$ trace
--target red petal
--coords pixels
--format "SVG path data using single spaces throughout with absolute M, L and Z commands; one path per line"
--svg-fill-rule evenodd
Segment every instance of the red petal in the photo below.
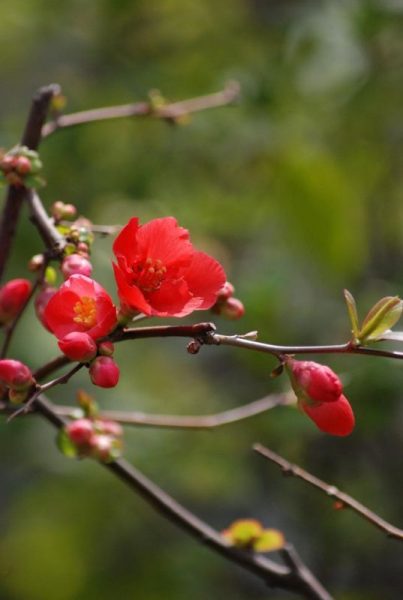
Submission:
M 114 272 L 117 285 L 119 298 L 123 307 L 126 306 L 133 311 L 138 311 L 147 315 L 150 315 L 152 311 L 150 305 L 148 304 L 139 288 L 128 283 L 124 273 L 114 262 L 113 264 Z
M 79 296 L 73 292 L 67 290 L 63 291 L 59 290 L 49 301 L 44 312 L 44 316 L 46 323 L 49 328 L 59 339 L 63 337 L 74 330 L 77 331 L 84 331 L 84 328 L 80 328 L 73 320 L 75 316 L 73 308 L 79 299 Z
M 113 251 L 116 256 L 121 254 L 127 257 L 132 257 L 134 258 L 137 253 L 137 243 L 136 238 L 139 227 L 139 219 L 136 217 L 131 219 L 125 227 L 121 231 L 117 237 L 113 245 Z
M 300 403 L 304 411 L 316 424 L 321 431 L 334 435 L 343 436 L 349 435 L 354 428 L 355 420 L 351 406 L 345 396 L 341 395 L 337 401 L 318 403 L 313 405 L 309 405 L 303 402 Z
M 190 304 L 192 306 L 191 310 L 202 310 L 210 308 L 216 301 L 218 293 L 226 281 L 226 275 L 221 265 L 214 259 L 208 255 L 202 252 L 195 252 L 189 268 L 185 275 L 185 279 L 193 296 L 193 298 Z
M 140 227 L 137 234 L 137 250 L 139 255 L 143 258 L 149 257 L 155 260 L 159 259 L 168 270 L 171 267 L 179 268 L 189 265 L 193 255 L 194 251 L 189 239 L 189 234 L 187 230 L 178 226 L 177 221 L 172 217 L 164 217 L 166 218 L 155 219 Z
M 192 307 L 188 308 L 189 302 L 192 298 L 185 280 L 168 280 L 161 285 L 160 289 L 152 293 L 148 298 L 149 303 L 151 307 L 153 315 L 163 317 L 169 316 L 176 317 L 182 317 L 188 314 L 194 310 Z

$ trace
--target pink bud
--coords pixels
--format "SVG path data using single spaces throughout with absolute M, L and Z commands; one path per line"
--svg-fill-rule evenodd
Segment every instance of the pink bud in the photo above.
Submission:
M 91 440 L 94 435 L 94 427 L 92 421 L 86 418 L 82 418 L 71 422 L 66 426 L 65 430 L 67 435 L 72 442 L 78 446 L 90 444 Z
M 71 275 L 77 274 L 86 276 L 90 277 L 92 270 L 92 266 L 88 259 L 79 254 L 72 254 L 65 257 L 63 261 L 61 266 L 61 270 L 66 281 Z
M 119 380 L 120 371 L 118 366 L 112 358 L 105 356 L 100 356 L 95 359 L 91 365 L 89 371 L 91 380 L 94 385 L 106 388 L 115 387 Z
M 9 359 L 0 360 L 0 382 L 10 387 L 19 391 L 23 391 L 30 387 L 34 382 L 31 370 L 23 363 L 17 360 Z
M 77 213 L 76 207 L 71 204 L 66 204 L 61 201 L 57 201 L 52 204 L 50 211 L 53 217 L 57 222 L 63 219 L 70 220 L 74 219 Z
M 309 404 L 300 400 L 300 405 L 304 411 L 315 423 L 320 430 L 326 433 L 339 436 L 345 436 L 350 434 L 354 428 L 355 422 L 355 418 L 351 407 L 344 395 L 340 395 L 336 401 L 320 403 L 316 402 Z
M 7 173 L 14 169 L 16 165 L 17 157 L 9 155 L 5 155 L 1 160 L 0 163 L 0 169 L 5 173 Z
M 30 281 L 25 279 L 15 279 L 8 282 L 0 288 L 0 323 L 7 323 L 13 320 L 19 313 L 27 301 L 32 289 L 32 285 Z
M 46 322 L 44 315 L 46 307 L 49 301 L 55 294 L 59 290 L 51 286 L 47 286 L 42 288 L 40 292 L 36 296 L 34 304 L 35 306 L 35 310 L 37 317 L 44 327 L 50 331 L 51 331 Z
M 70 360 L 82 362 L 87 362 L 93 359 L 97 353 L 97 346 L 93 339 L 85 332 L 71 332 L 58 341 L 59 348 Z
M 218 293 L 217 297 L 217 301 L 224 301 L 233 296 L 235 289 L 233 285 L 229 282 L 227 281 Z
M 217 303 L 214 308 L 214 312 L 231 320 L 236 320 L 242 317 L 245 313 L 245 309 L 243 303 L 237 298 L 230 297 L 223 302 Z
M 105 342 L 101 342 L 98 346 L 98 351 L 100 355 L 107 356 L 112 356 L 114 352 L 114 345 L 112 342 L 108 341 L 103 341 Z
M 31 162 L 27 157 L 23 156 L 18 156 L 16 162 L 15 168 L 17 172 L 21 175 L 26 175 L 31 172 Z
M 112 453 L 115 446 L 115 440 L 111 436 L 102 434 L 97 434 L 92 437 L 91 442 L 92 451 L 91 452 L 92 456 L 104 462 L 109 462 L 112 458 Z
M 302 396 L 305 400 L 319 402 L 332 402 L 338 400 L 343 390 L 341 382 L 338 376 L 327 366 L 311 361 L 300 361 L 288 359 L 287 364 L 291 377 L 291 382 L 298 399 Z
M 107 419 L 99 419 L 95 421 L 95 426 L 97 430 L 101 433 L 106 434 L 113 437 L 120 437 L 123 435 L 123 431 L 122 427 L 118 422 Z

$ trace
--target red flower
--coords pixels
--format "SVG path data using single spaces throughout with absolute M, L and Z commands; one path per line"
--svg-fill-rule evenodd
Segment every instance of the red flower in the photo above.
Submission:
M 180 227 L 172 216 L 153 220 L 141 227 L 137 218 L 132 218 L 120 233 L 114 243 L 113 249 L 118 264 L 113 264 L 119 296 L 124 313 L 140 312 L 147 315 L 184 317 L 195 310 L 204 310 L 209 308 L 215 303 L 218 293 L 226 281 L 224 270 L 218 262 L 209 256 L 194 249 L 189 239 L 189 234 L 187 230 Z
M 43 317 L 46 325 L 59 340 L 72 332 L 85 332 L 94 340 L 109 334 L 116 325 L 116 310 L 109 295 L 97 282 L 85 276 L 77 274 L 70 277 L 51 298 L 46 306 Z

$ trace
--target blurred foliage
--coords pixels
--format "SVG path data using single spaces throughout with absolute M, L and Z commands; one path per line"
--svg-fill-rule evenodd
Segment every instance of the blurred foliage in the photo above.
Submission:
M 349 327 L 341 288 L 353 291 L 361 316 L 381 296 L 402 294 L 403 224 L 403 0 L 230 0 L 195 2 L 188 0 L 108 0 L 56 3 L 49 0 L 16 0 L 3 4 L 0 23 L 1 63 L 0 143 L 6 148 L 18 142 L 32 93 L 38 86 L 57 80 L 68 99 L 67 111 L 146 99 L 149 89 L 158 88 L 168 99 L 177 100 L 216 91 L 230 78 L 240 81 L 243 96 L 237 106 L 195 114 L 187 127 L 172 127 L 148 118 L 87 125 L 57 133 L 40 150 L 48 185 L 42 193 L 47 205 L 58 199 L 77 204 L 81 213 L 99 223 L 122 223 L 135 214 L 143 220 L 171 214 L 191 230 L 194 243 L 222 260 L 248 310 L 243 322 L 232 324 L 216 319 L 220 331 L 232 333 L 259 329 L 260 339 L 278 343 L 333 343 L 348 339 Z M 333 511 L 329 500 L 297 481 L 282 480 L 277 470 L 251 454 L 251 444 L 258 440 L 358 497 L 394 523 L 403 525 L 399 488 L 402 444 L 402 367 L 385 359 L 324 358 L 343 378 L 357 417 L 356 431 L 348 439 L 333 439 L 320 433 L 294 408 L 279 408 L 263 416 L 213 432 L 184 432 L 132 429 L 126 435 L 126 456 L 152 478 L 220 530 L 237 518 L 257 517 L 265 526 L 281 529 L 318 576 L 340 600 L 400 599 L 403 581 L 397 544 L 346 511 Z M 1 472 L 0 513 L 0 597 L 4 600 L 101 600 L 112 597 L 145 600 L 222 600 L 263 600 L 269 594 L 262 584 L 188 539 L 90 461 L 67 461 L 54 447 L 54 431 L 34 418 L 0 423 Z M 187 356 L 183 340 L 147 340 L 117 348 L 123 377 L 117 390 L 96 393 L 103 406 L 176 414 L 206 414 L 231 408 L 288 386 L 286 381 L 268 379 L 275 362 L 268 357 L 226 348 L 204 348 L 198 356 Z M 11 352 L 34 366 L 58 353 L 55 341 L 27 314 Z M 8 276 L 25 276 L 27 259 L 42 247 L 27 218 L 21 225 Z M 96 278 L 115 294 L 111 269 L 111 239 L 99 240 L 94 253 Z M 74 402 L 74 383 L 52 393 L 54 401 Z M 89 390 L 88 377 L 80 374 L 76 383 Z M 271 599 L 289 596 L 280 591 L 270 593 Z

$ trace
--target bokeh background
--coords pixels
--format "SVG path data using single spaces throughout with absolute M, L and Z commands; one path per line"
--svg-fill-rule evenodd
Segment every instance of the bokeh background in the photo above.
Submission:
M 380 296 L 403 293 L 402 178 L 403 117 L 403 0 L 230 0 L 195 2 L 188 0 L 103 0 L 91 1 L 14 0 L 2 3 L 0 25 L 0 144 L 7 149 L 19 139 L 33 91 L 41 85 L 58 81 L 68 99 L 68 111 L 145 99 L 153 87 L 173 101 L 215 91 L 233 78 L 242 84 L 242 97 L 239 105 L 198 114 L 184 127 L 174 127 L 148 118 L 89 125 L 57 133 L 41 147 L 48 184 L 42 195 L 47 205 L 57 199 L 77 204 L 81 213 L 98 223 L 122 223 L 135 214 L 143 220 L 172 214 L 192 232 L 193 243 L 221 259 L 248 311 L 242 322 L 232 323 L 216 318 L 219 331 L 232 333 L 258 329 L 261 340 L 286 344 L 339 343 L 350 334 L 341 290 L 346 287 L 355 294 L 362 315 Z M 401 494 L 403 401 L 401 364 L 383 359 L 328 357 L 324 359 L 342 376 L 357 417 L 357 428 L 347 440 L 322 435 L 307 418 L 291 407 L 279 408 L 256 418 L 212 432 L 190 432 L 132 429 L 126 434 L 126 456 L 160 485 L 220 530 L 236 518 L 254 516 L 283 531 L 335 597 L 345 600 L 389 600 L 402 598 L 403 580 L 400 545 L 346 511 L 335 511 L 327 498 L 297 480 L 283 479 L 277 469 L 252 454 L 251 444 L 258 440 L 358 497 L 392 522 L 403 525 Z M 267 590 L 259 581 L 207 551 L 163 519 L 91 461 L 74 462 L 57 453 L 53 429 L 36 417 L 0 423 L 0 599 L 5 600 L 105 600 L 110 598 L 148 600 L 257 600 L 290 598 L 287 592 Z M 83 376 L 52 394 L 53 401 L 74 403 L 77 386 L 93 392 L 104 407 L 179 414 L 206 414 L 225 410 L 288 387 L 286 379 L 270 380 L 272 358 L 229 348 L 205 348 L 197 357 L 186 354 L 184 340 L 147 340 L 117 348 L 123 378 L 117 389 L 101 393 Z M 56 341 L 28 314 L 11 349 L 13 355 L 36 367 L 57 354 Z M 7 276 L 26 276 L 26 261 L 42 247 L 25 214 Z M 111 239 L 99 240 L 94 253 L 95 277 L 116 296 L 111 269 Z M 196 313 L 187 322 L 212 317 Z

